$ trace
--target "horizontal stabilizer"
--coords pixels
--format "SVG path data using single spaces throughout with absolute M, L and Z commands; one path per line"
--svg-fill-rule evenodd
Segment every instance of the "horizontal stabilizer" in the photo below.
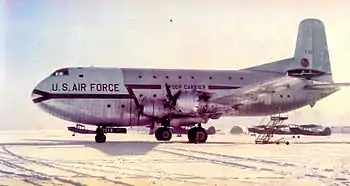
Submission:
M 345 86 L 350 86 L 350 83 L 322 83 L 318 84 L 314 84 L 306 85 L 305 88 L 308 89 L 318 89 L 316 90 L 323 89 L 335 89 Z

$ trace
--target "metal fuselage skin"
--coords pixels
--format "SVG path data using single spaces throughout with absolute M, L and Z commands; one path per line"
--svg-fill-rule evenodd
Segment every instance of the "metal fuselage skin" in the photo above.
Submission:
M 141 69 L 119 68 L 76 67 L 67 69 L 67 74 L 49 76 L 38 84 L 32 94 L 33 101 L 41 108 L 47 112 L 59 118 L 73 122 L 91 125 L 124 126 L 148 125 L 151 118 L 141 115 L 138 120 L 138 111 L 135 102 L 132 98 L 131 93 L 139 100 L 145 97 L 151 99 L 158 99 L 165 98 L 166 94 L 165 84 L 170 85 L 171 92 L 174 93 L 180 89 L 186 91 L 190 91 L 194 89 L 201 91 L 213 93 L 218 97 L 232 94 L 235 89 L 273 79 L 283 77 L 284 75 L 276 73 L 249 71 L 250 70 L 207 70 L 173 69 Z M 236 111 L 224 114 L 223 116 L 265 116 L 274 114 L 287 112 L 312 104 L 336 91 L 337 90 L 321 91 L 306 90 L 304 87 L 309 81 L 299 78 L 287 77 L 293 82 L 288 89 L 275 92 L 271 95 L 260 97 L 258 101 L 254 103 L 242 106 Z M 193 123 L 199 123 L 194 118 Z M 35 91 L 42 91 L 40 95 Z M 48 95 L 42 98 L 42 94 Z

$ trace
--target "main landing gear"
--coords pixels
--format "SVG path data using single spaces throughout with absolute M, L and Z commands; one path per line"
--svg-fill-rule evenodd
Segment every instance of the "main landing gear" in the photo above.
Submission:
M 172 133 L 170 129 L 171 128 L 165 127 L 161 127 L 157 129 L 155 133 L 155 136 L 158 141 L 169 141 L 172 137 Z
M 205 143 L 207 140 L 208 136 L 207 131 L 203 128 L 202 127 L 200 123 L 198 125 L 192 128 L 187 132 L 188 136 L 188 139 L 190 143 Z M 155 133 L 155 136 L 158 141 L 169 141 L 172 137 L 172 132 L 170 129 L 170 119 L 168 118 L 163 118 L 162 121 L 162 126 L 157 129 Z
M 155 133 L 155 136 L 158 141 L 169 141 L 172 137 L 172 133 L 169 127 L 170 127 L 170 118 L 166 117 L 163 117 L 161 121 L 162 125 L 162 126 L 157 129 Z
M 207 140 L 208 136 L 207 131 L 203 128 L 202 128 L 201 124 L 198 124 L 198 125 L 192 128 L 188 131 L 188 139 L 190 143 L 205 143 Z

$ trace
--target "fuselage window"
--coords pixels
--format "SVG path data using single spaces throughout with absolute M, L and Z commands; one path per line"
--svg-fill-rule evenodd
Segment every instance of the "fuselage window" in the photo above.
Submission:
M 83 74 L 79 74 L 79 77 L 82 78 L 83 76 Z
M 139 79 L 143 78 L 141 77 L 143 76 L 139 76 Z
M 107 108 L 110 108 L 112 106 L 109 104 L 107 104 Z
M 121 108 L 125 108 L 125 105 L 121 105 Z
M 156 97 L 158 95 L 154 94 L 153 93 L 153 97 Z
M 156 76 L 153 76 L 154 79 L 156 79 Z
M 233 78 L 231 77 L 227 78 L 230 80 Z
M 178 76 L 179 79 L 183 78 L 181 77 L 183 76 Z
M 194 79 L 194 76 L 191 76 L 191 79 Z
M 169 76 L 165 76 L 166 79 L 169 79 Z
M 245 78 L 241 77 L 240 76 L 240 80 L 243 80 Z
M 212 77 L 209 77 L 209 79 L 212 79 Z

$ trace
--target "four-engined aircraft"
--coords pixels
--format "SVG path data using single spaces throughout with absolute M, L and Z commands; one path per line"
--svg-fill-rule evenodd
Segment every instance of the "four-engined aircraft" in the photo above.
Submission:
M 285 113 L 309 105 L 313 107 L 317 101 L 338 91 L 340 87 L 348 85 L 348 83 L 334 83 L 332 79 L 331 68 L 324 26 L 320 20 L 314 19 L 306 19 L 300 22 L 297 38 L 295 52 L 293 57 L 239 70 L 212 70 L 176 69 L 118 68 L 78 67 L 61 68 L 55 71 L 36 86 L 32 93 L 33 102 L 45 111 L 55 116 L 79 124 L 98 126 L 96 130 L 89 130 L 70 127 L 69 130 L 79 133 L 95 134 L 95 142 L 102 143 L 106 141 L 105 133 L 126 133 L 126 127 L 135 126 L 149 126 L 158 141 L 169 141 L 172 137 L 172 130 L 182 127 L 190 127 L 187 133 L 189 142 L 205 143 L 208 136 L 207 132 L 201 125 L 211 119 L 218 119 L 222 117 L 251 116 L 266 116 L 281 113 Z

